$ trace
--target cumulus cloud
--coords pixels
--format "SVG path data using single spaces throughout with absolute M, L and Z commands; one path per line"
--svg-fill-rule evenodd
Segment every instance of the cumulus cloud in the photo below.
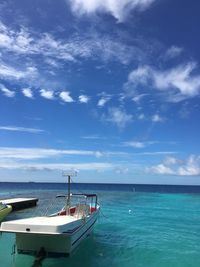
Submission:
M 97 105 L 98 107 L 102 107 L 106 105 L 105 104 L 111 99 L 111 96 L 103 92 L 103 93 L 100 94 L 101 97 L 98 101 Z
M 55 99 L 54 98 L 54 91 L 50 90 L 42 89 L 40 91 L 40 95 L 44 98 L 51 100 Z
M 193 74 L 197 67 L 195 62 L 190 62 L 186 64 L 179 65 L 170 69 L 165 70 L 161 71 L 154 68 L 150 66 L 143 66 L 138 68 L 134 70 L 129 74 L 128 81 L 124 86 L 124 87 L 128 94 L 132 95 L 136 93 L 139 87 L 141 87 L 148 92 L 151 88 L 156 89 L 159 94 L 165 97 L 166 101 L 173 102 L 179 102 L 185 99 L 194 97 L 199 95 L 200 91 L 200 74 Z
M 5 87 L 4 85 L 0 84 L 0 91 L 2 91 L 5 96 L 10 97 L 14 97 L 15 96 L 15 92 Z
M 159 114 L 154 114 L 152 117 L 152 121 L 155 122 L 163 122 L 164 121 L 164 117 L 163 119 Z
M 138 115 L 138 120 L 144 120 L 145 119 L 145 115 L 142 113 Z
M 122 167 L 118 166 L 120 167 L 116 167 L 114 170 L 116 174 L 122 174 L 123 175 L 128 173 L 129 172 L 129 168 L 127 167 Z
M 130 114 L 126 113 L 126 111 L 122 109 L 114 107 L 113 108 L 109 108 L 108 113 L 106 116 L 104 114 L 103 118 L 105 121 L 110 122 L 114 124 L 120 129 L 122 129 L 126 127 L 127 125 L 128 124 L 133 121 L 133 116 Z
M 87 95 L 81 95 L 77 98 L 79 98 L 79 102 L 82 103 L 88 103 L 90 99 Z
M 70 96 L 70 92 L 66 91 L 63 91 L 59 93 L 59 96 L 62 100 L 63 101 L 67 103 L 69 103 L 74 102 L 73 98 Z
M 33 93 L 31 89 L 29 88 L 26 88 L 22 89 L 22 93 L 25 94 L 23 95 L 29 98 L 33 98 Z
M 71 6 L 74 13 L 78 15 L 91 14 L 102 12 L 103 13 L 108 13 L 112 15 L 114 17 L 120 22 L 124 21 L 131 12 L 135 10 L 142 11 L 148 8 L 155 0 L 119 0 L 121 1 L 115 0 L 70 0 Z
M 161 163 L 157 165 L 152 166 L 148 168 L 147 169 L 148 172 L 155 174 L 171 175 L 188 176 L 196 176 L 200 175 L 200 156 L 192 155 L 190 155 L 187 159 L 183 160 L 181 160 L 177 158 L 169 157 L 166 159 Z

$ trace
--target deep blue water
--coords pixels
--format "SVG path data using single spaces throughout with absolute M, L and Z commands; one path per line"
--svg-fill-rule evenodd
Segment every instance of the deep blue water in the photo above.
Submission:
M 106 183 L 108 184 L 98 183 L 72 183 L 71 185 L 72 189 L 79 190 L 97 190 L 116 191 L 139 192 L 147 192 L 170 193 L 200 193 L 200 184 L 199 186 L 189 185 L 173 185 L 139 184 L 112 184 Z M 37 183 L 33 182 L 25 183 L 20 183 L 0 182 L 0 190 L 2 191 L 6 190 L 5 191 L 9 190 L 11 192 L 17 190 L 31 190 L 29 189 L 36 190 L 54 190 L 56 189 L 61 190 L 68 187 L 65 183 Z
M 91 236 L 81 243 L 81 244 L 71 257 L 58 259 L 48 258 L 43 261 L 42 266 L 47 267 L 62 267 L 66 266 L 79 267 L 153 267 L 200 267 L 200 200 L 199 187 L 177 186 L 116 185 L 88 184 L 75 184 L 71 187 L 78 192 L 93 192 L 98 194 L 102 210 L 100 217 Z M 13 219 L 34 216 L 44 212 L 51 201 L 56 195 L 65 193 L 67 188 L 66 184 L 34 183 L 0 183 L 0 198 L 19 197 L 35 197 L 39 198 L 38 206 L 35 208 L 28 209 L 10 214 L 7 219 Z M 0 267 L 24 266 L 23 267 L 33 266 L 34 257 L 23 255 L 11 256 L 12 248 L 15 242 L 15 236 L 12 234 L 2 234 L 0 237 Z

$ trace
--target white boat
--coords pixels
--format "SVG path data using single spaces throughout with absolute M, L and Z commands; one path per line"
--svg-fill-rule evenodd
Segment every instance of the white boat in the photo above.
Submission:
M 65 206 L 59 211 L 48 216 L 44 216 L 22 219 L 4 222 L 1 225 L 0 232 L 10 232 L 16 234 L 16 245 L 18 253 L 29 254 L 36 254 L 43 252 L 48 255 L 69 255 L 78 245 L 82 240 L 90 234 L 99 215 L 100 207 L 97 202 L 97 194 L 70 194 L 70 176 L 68 176 L 68 196 L 57 196 L 57 198 L 65 198 L 66 200 Z M 74 199 L 79 199 L 74 206 Z
M 0 223 L 12 210 L 12 206 L 4 204 L 1 202 L 0 203 Z

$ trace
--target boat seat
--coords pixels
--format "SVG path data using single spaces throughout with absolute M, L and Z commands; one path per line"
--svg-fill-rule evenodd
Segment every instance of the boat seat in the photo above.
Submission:
M 78 218 L 80 217 L 84 217 L 88 215 L 90 212 L 90 206 L 85 204 L 78 204 L 76 207 L 75 211 L 74 216 Z

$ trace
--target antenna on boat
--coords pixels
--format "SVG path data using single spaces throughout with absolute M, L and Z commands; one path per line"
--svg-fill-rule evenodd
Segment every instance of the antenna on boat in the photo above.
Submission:
M 71 170 L 73 171 L 64 171 L 62 172 L 62 176 L 67 177 L 68 177 L 68 187 L 67 202 L 67 207 L 70 207 L 70 191 L 71 177 L 76 176 L 77 176 L 77 171 Z

